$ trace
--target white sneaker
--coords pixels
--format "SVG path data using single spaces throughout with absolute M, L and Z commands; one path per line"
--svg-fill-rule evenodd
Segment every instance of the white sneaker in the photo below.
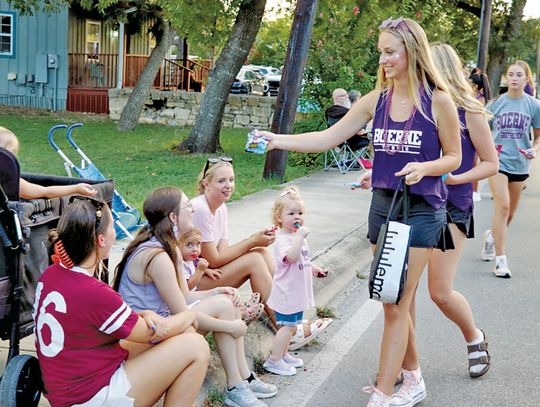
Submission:
M 303 367 L 304 364 L 302 359 L 294 357 L 288 353 L 287 352 L 283 358 L 283 359 L 285 362 L 287 364 L 296 368 L 300 368 Z
M 386 395 L 379 390 L 373 386 L 368 386 L 363 388 L 364 393 L 371 393 L 371 396 L 366 406 L 367 407 L 389 407 L 390 405 L 391 396 Z
M 267 371 L 273 373 L 277 375 L 287 376 L 291 376 L 296 374 L 296 368 L 287 364 L 283 359 L 278 360 L 280 361 L 274 362 L 270 357 L 264 362 L 263 366 Z
M 473 193 L 472 197 L 474 202 L 477 202 L 482 200 L 481 196 L 479 192 L 473 191 Z
M 231 390 L 226 389 L 224 396 L 224 405 L 231 407 L 263 407 L 267 406 L 266 404 L 257 399 L 255 395 L 249 387 L 248 381 L 243 381 L 239 383 Z
M 277 387 L 274 385 L 269 383 L 265 383 L 260 380 L 254 372 L 251 373 L 255 379 L 248 383 L 250 388 L 255 395 L 259 399 L 264 399 L 274 397 L 277 393 Z
M 498 261 L 493 270 L 493 272 L 496 277 L 505 278 L 511 278 L 512 276 L 511 272 L 506 262 L 504 261 Z
M 425 384 L 419 368 L 414 371 L 403 370 L 403 375 L 404 379 L 403 384 L 397 393 L 393 395 L 390 401 L 390 406 L 399 407 L 411 407 L 417 404 L 426 398 L 426 393 L 427 395 Z
M 483 244 L 481 252 L 481 259 L 484 261 L 492 261 L 494 260 L 496 256 L 495 247 L 495 243 L 492 235 L 491 230 L 487 230 L 484 232 L 483 239 Z

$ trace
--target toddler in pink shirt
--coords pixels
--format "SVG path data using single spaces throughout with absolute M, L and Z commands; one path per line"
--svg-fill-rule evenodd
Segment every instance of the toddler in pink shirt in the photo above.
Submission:
M 279 228 L 274 245 L 276 265 L 271 293 L 267 303 L 269 307 L 275 311 L 276 318 L 279 329 L 274 339 L 271 356 L 265 361 L 264 366 L 266 370 L 275 374 L 288 376 L 296 374 L 296 369 L 303 366 L 303 360 L 291 356 L 288 352 L 290 342 L 297 329 L 297 325 L 302 323 L 303 312 L 314 306 L 312 266 L 306 237 L 310 231 L 304 226 L 304 203 L 300 197 L 298 189 L 294 187 L 288 187 L 281 194 L 275 202 L 273 208 L 273 224 Z

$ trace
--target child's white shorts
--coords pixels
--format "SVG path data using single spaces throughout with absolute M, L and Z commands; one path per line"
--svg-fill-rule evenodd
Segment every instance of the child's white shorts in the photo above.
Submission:
M 84 403 L 74 405 L 73 407 L 134 407 L 134 399 L 127 396 L 131 386 L 128 380 L 123 364 L 115 371 L 110 380 L 109 385 L 104 387 L 94 395 L 91 399 Z

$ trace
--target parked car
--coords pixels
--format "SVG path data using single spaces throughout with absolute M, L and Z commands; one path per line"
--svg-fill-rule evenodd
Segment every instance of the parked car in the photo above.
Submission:
M 258 72 L 252 69 L 242 67 L 236 77 L 236 78 L 231 87 L 231 93 L 236 94 L 250 94 L 263 96 L 268 94 L 269 87 L 267 82 L 264 76 Z
M 267 66 L 255 65 L 245 65 L 244 68 L 248 68 L 253 70 L 259 73 L 264 76 L 267 82 L 268 86 L 268 90 L 267 95 L 272 96 L 277 96 L 279 92 L 279 88 L 281 80 L 281 73 L 280 69 L 272 67 Z

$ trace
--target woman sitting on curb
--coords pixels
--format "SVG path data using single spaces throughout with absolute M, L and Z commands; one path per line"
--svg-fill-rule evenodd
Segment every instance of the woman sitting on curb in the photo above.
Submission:
M 128 304 L 135 309 L 151 309 L 161 315 L 180 314 L 190 308 L 194 311 L 198 319 L 200 333 L 214 332 L 214 337 L 227 377 L 227 389 L 225 393 L 225 403 L 230 406 L 249 407 L 266 406 L 256 398 L 268 398 L 277 395 L 277 387 L 261 382 L 248 367 L 244 351 L 244 337 L 247 328 L 245 322 L 240 319 L 239 299 L 237 289 L 230 287 L 218 287 L 208 290 L 189 291 L 183 272 L 178 238 L 181 232 L 191 227 L 192 206 L 185 194 L 178 188 L 166 187 L 155 190 L 145 199 L 143 210 L 149 226 L 140 232 L 134 241 L 130 243 L 117 269 L 114 286 L 125 299 Z
M 195 333 L 197 320 L 193 312 L 186 311 L 165 319 L 150 311 L 141 311 L 137 314 L 107 285 L 93 277 L 100 261 L 107 258 L 115 238 L 111 212 L 104 203 L 87 198 L 74 197 L 60 218 L 57 230 L 50 233 L 58 262 L 45 270 L 37 285 L 34 309 L 36 348 L 49 401 L 55 406 L 93 406 L 110 405 L 119 406 L 152 405 L 165 393 L 164 406 L 192 406 L 204 379 L 209 359 L 209 348 L 203 337 Z

